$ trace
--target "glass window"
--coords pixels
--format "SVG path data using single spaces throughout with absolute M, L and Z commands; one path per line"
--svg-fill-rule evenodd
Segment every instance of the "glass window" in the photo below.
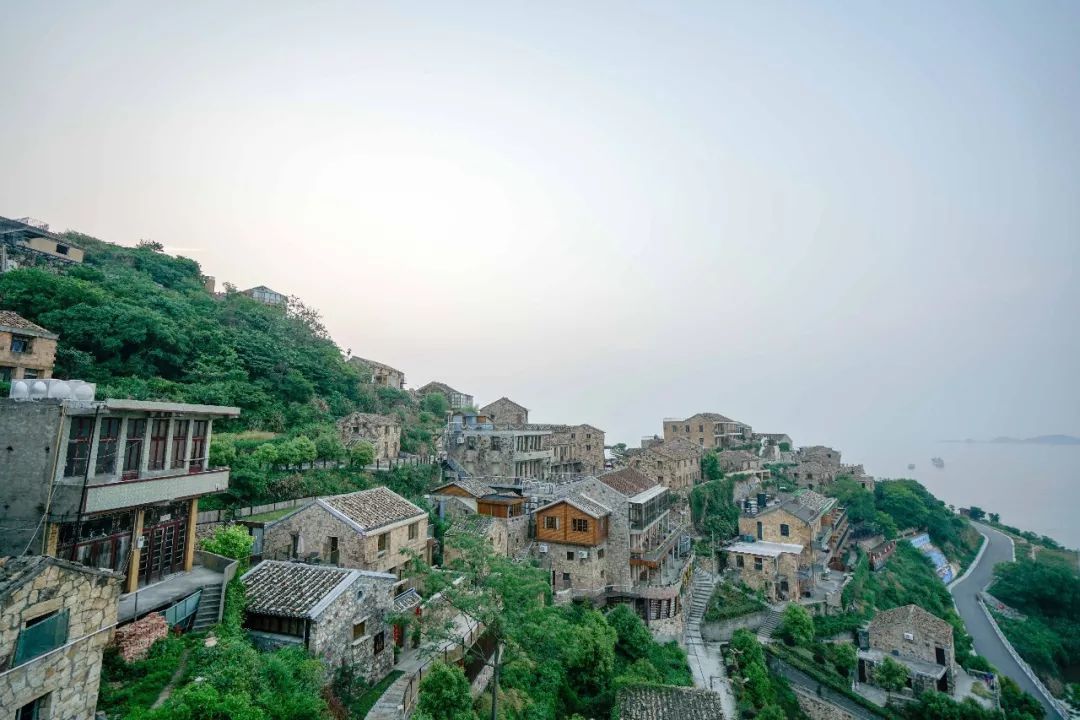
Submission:
M 91 440 L 94 423 L 94 419 L 87 417 L 76 417 L 71 420 L 64 475 L 66 477 L 77 477 L 82 476 L 87 472 Z
M 575 532 L 579 532 L 581 533 L 588 532 L 588 521 L 584 519 L 574 518 L 572 521 L 572 530 Z
M 151 424 L 150 450 L 149 467 L 150 470 L 160 470 L 165 468 L 166 444 L 168 431 L 169 421 L 165 419 L 154 419 Z
M 780 534 L 783 536 L 790 536 L 790 528 L 788 524 L 780 524 Z
M 190 425 L 190 420 L 179 420 L 174 422 L 172 446 L 172 453 L 171 468 L 182 468 L 187 466 L 187 435 Z
M 209 421 L 205 420 L 195 420 L 193 426 L 191 448 L 191 466 L 200 470 L 204 469 L 207 455 L 206 451 L 207 449 L 206 443 L 209 425 Z
M 558 530 L 558 517 L 549 515 L 544 517 L 544 528 L 550 530 Z
M 145 438 L 147 422 L 145 419 L 129 419 L 127 425 L 127 435 L 124 450 L 123 472 L 128 473 L 139 473 L 143 443 Z
M 385 632 L 381 631 L 374 636 L 373 648 L 373 652 L 376 654 L 380 653 L 384 650 L 385 644 Z
M 408 528 L 408 536 L 409 540 L 414 540 L 418 538 L 419 534 L 419 522 L 415 522 L 410 524 Z
M 761 571 L 763 568 L 763 559 L 760 557 L 754 557 L 754 569 L 757 571 Z
M 736 558 L 736 566 L 740 568 L 744 567 L 745 563 L 744 558 L 742 555 L 737 555 Z
M 573 551 L 567 551 L 566 554 L 566 560 L 571 561 L 573 561 L 575 555 Z
M 31 346 L 31 338 L 28 336 L 16 335 L 12 335 L 10 347 L 11 352 L 16 353 L 26 353 L 30 352 Z
M 380 553 L 384 552 L 388 550 L 388 543 L 389 533 L 383 533 L 378 536 L 378 550 Z
M 100 424 L 97 455 L 95 467 L 96 474 L 110 474 L 115 471 L 119 440 L 120 430 L 122 420 L 118 418 L 103 418 Z
M 363 622 L 355 623 L 353 627 L 353 639 L 356 640 L 366 635 L 366 621 Z

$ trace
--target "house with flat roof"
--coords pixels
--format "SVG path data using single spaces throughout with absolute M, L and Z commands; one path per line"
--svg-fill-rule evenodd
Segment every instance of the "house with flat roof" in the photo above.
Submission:
M 28 217 L 17 219 L 0 218 L 0 273 L 22 267 L 45 267 L 60 268 L 84 262 L 84 250 L 61 236 L 50 232 L 48 224 Z
M 59 336 L 9 310 L 0 310 L 0 382 L 8 382 L 19 379 L 46 379 L 51 377 L 55 360 L 57 343 Z
M 263 525 L 263 557 L 270 559 L 305 559 L 342 567 L 388 573 L 396 577 L 395 587 L 399 592 L 408 589 L 409 564 L 412 554 L 430 563 L 427 512 L 385 487 L 379 486 L 367 490 L 317 499 L 274 521 Z
M 90 718 L 94 716 L 99 688 L 103 650 L 110 640 L 117 617 L 117 601 L 122 578 L 117 574 L 42 555 L 22 555 L 17 557 L 0 557 L 0 705 L 6 717 L 25 718 Z
M 804 547 L 798 544 L 757 541 L 753 542 L 737 542 L 724 548 L 727 558 L 727 568 L 734 570 L 738 581 L 756 591 L 761 591 L 770 602 L 779 602 L 797 597 L 800 586 L 799 563 Z
M 256 646 L 268 650 L 292 645 L 301 646 L 324 661 L 328 672 L 349 664 L 368 684 L 374 684 L 390 672 L 394 663 L 392 626 L 388 622 L 394 611 L 394 588 L 397 578 L 392 574 L 300 563 L 267 560 L 260 563 L 241 577 L 245 592 L 244 626 Z
M 552 459 L 551 437 L 552 431 L 541 426 L 526 425 L 519 428 L 507 428 L 494 422 L 491 418 L 483 414 L 456 412 L 449 416 L 444 436 L 444 445 L 448 458 L 462 468 L 467 475 L 486 479 L 499 478 L 505 481 L 512 479 L 543 479 L 549 475 Z

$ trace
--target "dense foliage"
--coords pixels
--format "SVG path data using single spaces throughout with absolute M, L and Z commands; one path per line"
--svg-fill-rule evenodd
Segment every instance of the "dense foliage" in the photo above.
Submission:
M 734 501 L 734 481 L 723 476 L 715 451 L 709 451 L 702 459 L 703 482 L 692 489 L 689 497 L 693 523 L 698 533 L 717 542 L 727 539 L 737 534 L 739 511 Z
M 764 651 L 754 634 L 741 628 L 733 634 L 728 652 L 738 671 L 732 675 L 732 684 L 738 700 L 741 714 L 759 717 L 798 718 L 804 717 L 794 693 L 782 677 L 770 672 L 766 663 Z
M 721 621 L 745 615 L 765 609 L 765 603 L 746 588 L 722 582 L 716 585 L 708 604 L 704 616 L 704 620 L 710 622 Z

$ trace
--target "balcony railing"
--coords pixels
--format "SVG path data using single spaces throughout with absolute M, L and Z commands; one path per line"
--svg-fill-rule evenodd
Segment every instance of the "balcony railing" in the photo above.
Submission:
M 630 555 L 631 559 L 643 560 L 653 562 L 659 562 L 673 546 L 678 537 L 685 533 L 685 528 L 681 526 L 676 526 L 669 531 L 658 543 L 651 543 L 652 547 L 649 549 L 637 549 L 631 548 Z
M 200 472 L 184 467 L 162 474 L 125 481 L 87 486 L 84 512 L 92 513 L 161 502 L 224 491 L 228 488 L 229 468 L 215 468 Z

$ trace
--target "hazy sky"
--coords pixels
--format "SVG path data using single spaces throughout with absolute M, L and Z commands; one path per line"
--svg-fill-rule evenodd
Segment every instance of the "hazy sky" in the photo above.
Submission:
M 488 401 L 505 394 L 532 408 L 536 421 L 590 422 L 631 443 L 660 429 L 660 418 L 711 409 L 808 443 L 833 443 L 854 460 L 891 439 L 1080 432 L 1080 3 L 777 3 L 322 3 L 7 3 L 1 28 L 0 215 L 33 217 L 123 244 L 149 237 L 201 263 L 205 272 L 242 287 L 265 284 L 317 306 L 340 346 L 402 368 L 413 388 L 435 377 Z

